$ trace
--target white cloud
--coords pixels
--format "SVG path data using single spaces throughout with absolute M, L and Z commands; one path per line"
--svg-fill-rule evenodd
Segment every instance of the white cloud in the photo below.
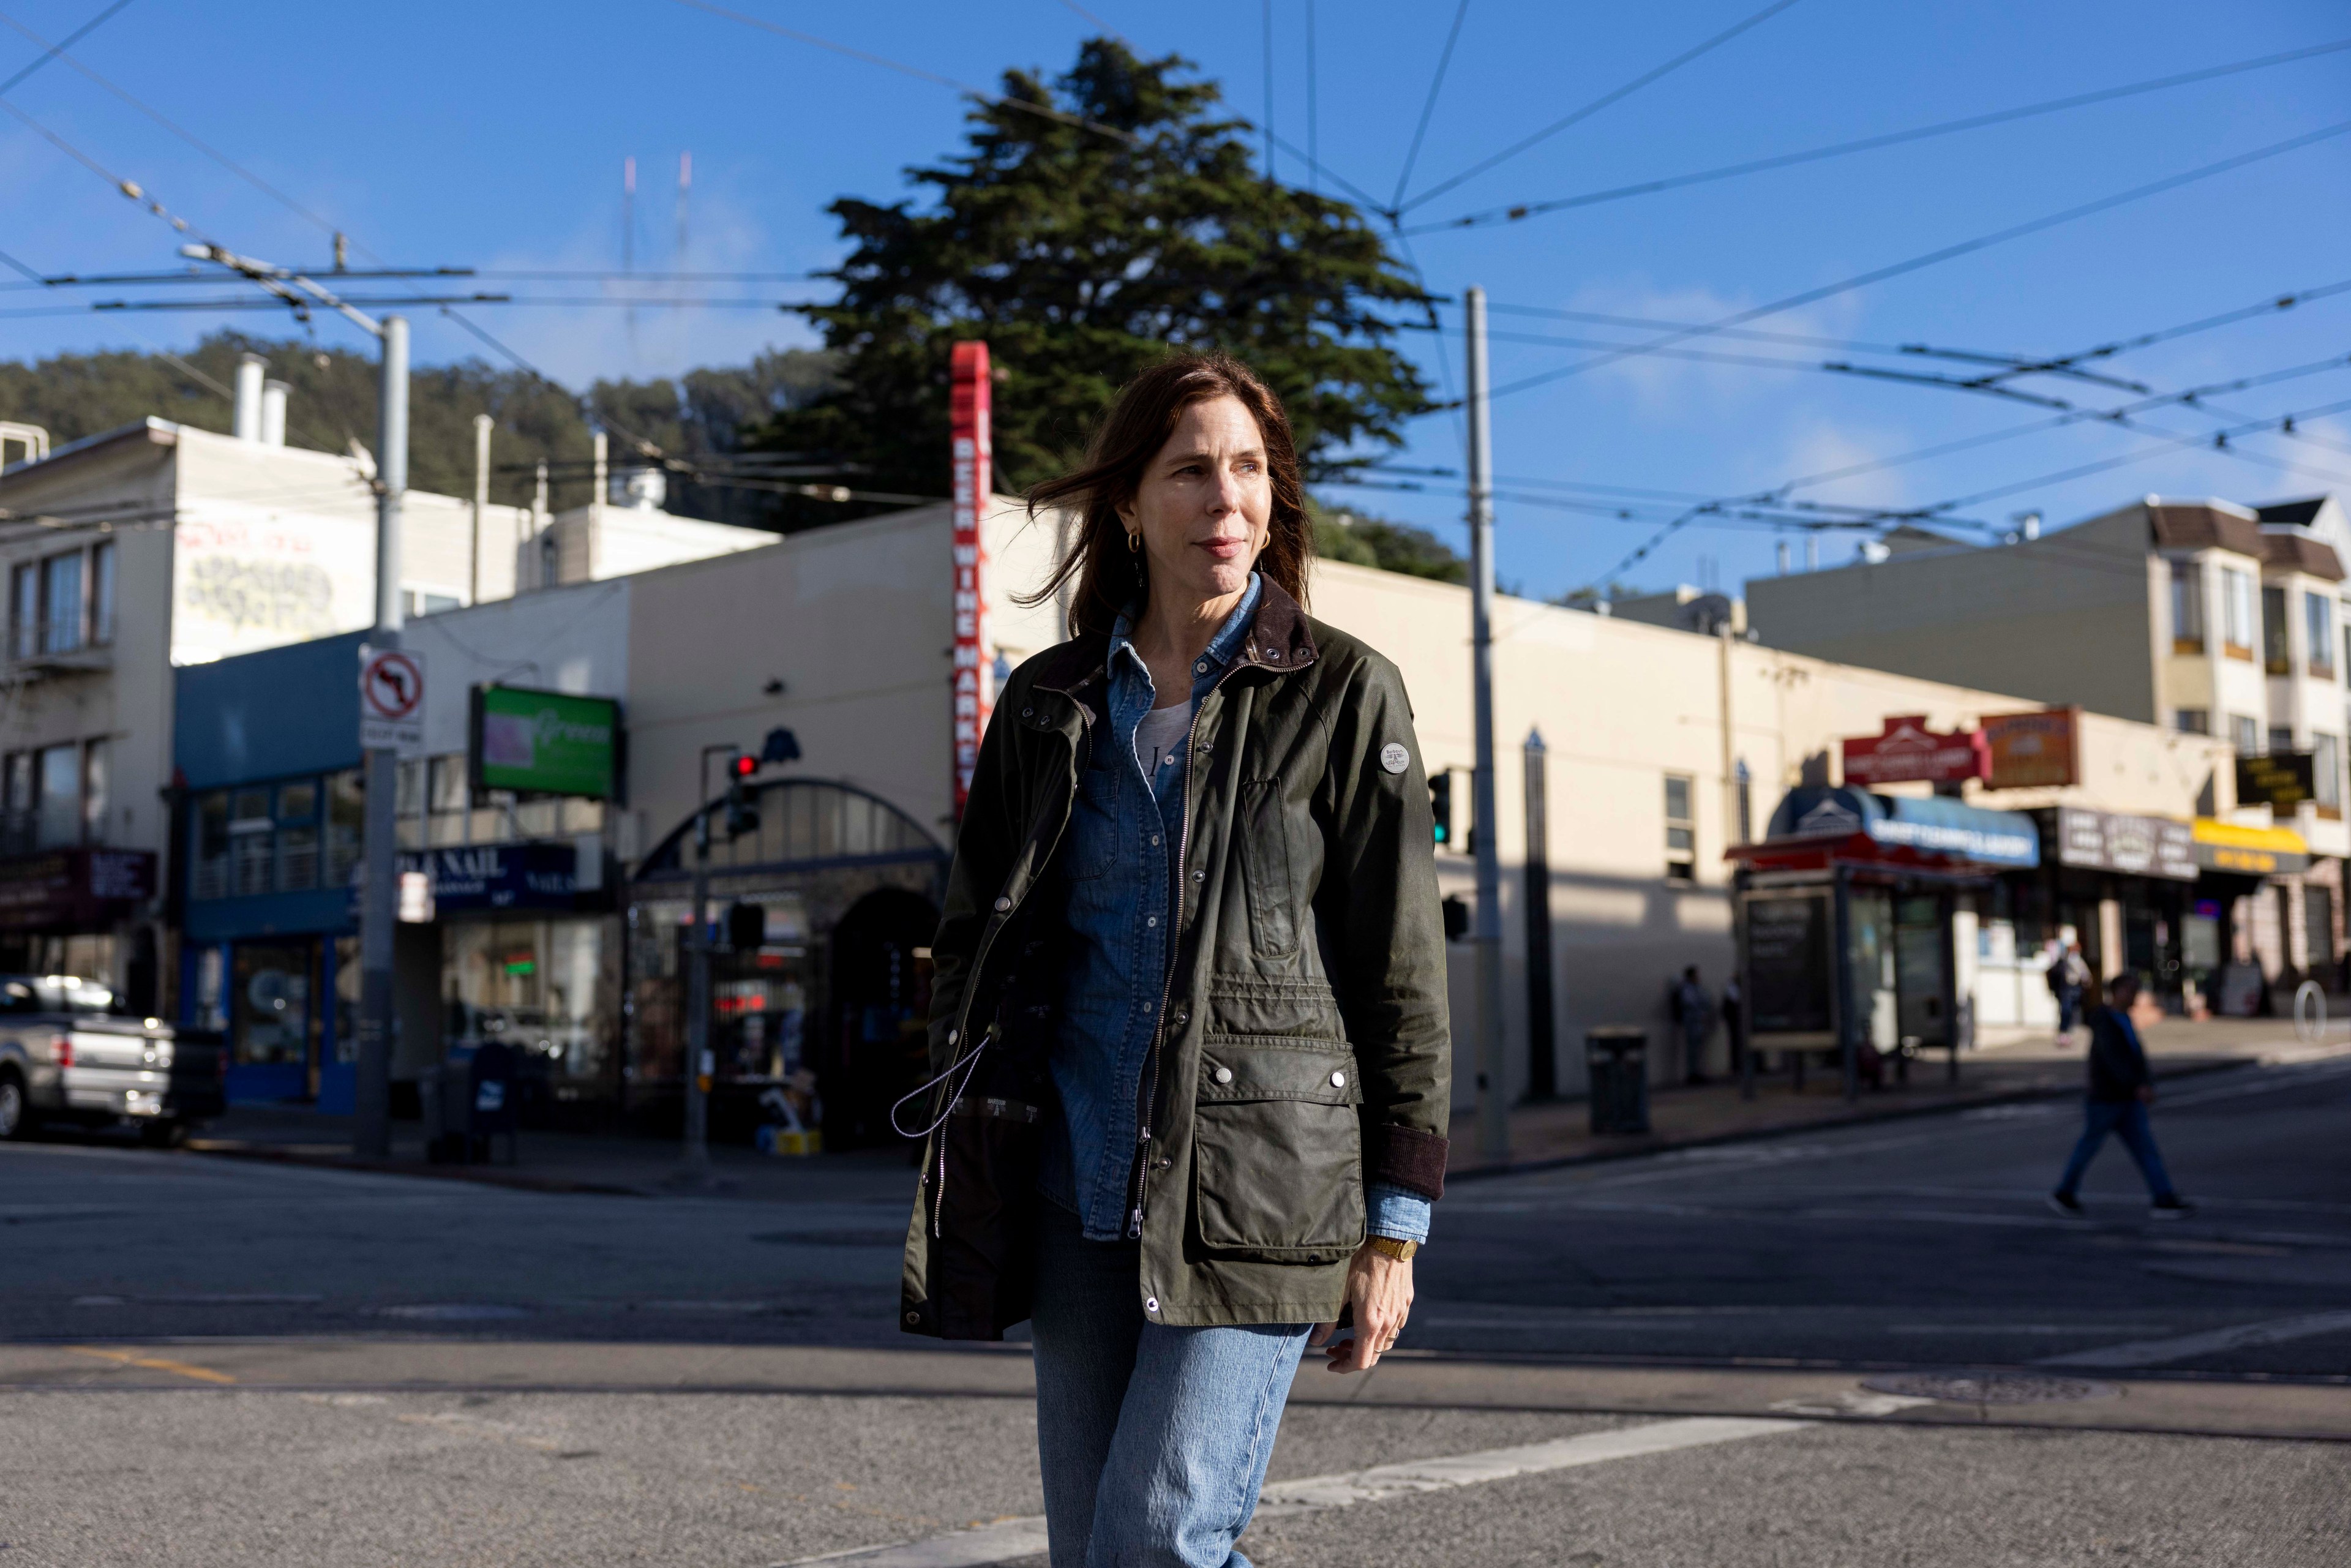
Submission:
M 1629 392 L 1644 413 L 1687 409 L 1695 401 L 1720 407 L 1786 400 L 1791 381 L 1813 373 L 1807 369 L 1781 370 L 1760 364 L 1727 362 L 1728 357 L 1751 361 L 1787 361 L 1808 367 L 1818 363 L 1824 351 L 1817 346 L 1707 333 L 1669 344 L 1666 352 L 1628 355 L 1602 366 L 1593 374 Z M 1702 286 L 1664 289 L 1639 279 L 1584 286 L 1571 298 L 1568 309 L 1620 318 L 1631 322 L 1710 324 L 1754 308 L 1753 298 L 1725 295 Z M 1855 306 L 1843 298 L 1758 319 L 1744 330 L 1833 339 L 1848 330 Z M 1551 336 L 1641 344 L 1669 336 L 1670 327 L 1543 320 L 1540 318 L 1510 317 L 1496 324 Z M 1723 356 L 1727 359 L 1700 359 L 1683 355 Z

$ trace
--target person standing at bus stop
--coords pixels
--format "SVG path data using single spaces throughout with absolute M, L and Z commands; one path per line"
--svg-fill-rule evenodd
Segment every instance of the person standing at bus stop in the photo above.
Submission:
M 2076 1194 L 2083 1176 L 2109 1135 L 2119 1136 L 2137 1166 L 2150 1194 L 2152 1218 L 2162 1219 L 2179 1218 L 2193 1210 L 2175 1189 L 2154 1139 L 2147 1111 L 2156 1099 L 2151 1069 L 2129 1013 L 2138 991 L 2137 977 L 2126 972 L 2108 983 L 2108 1005 L 2092 1008 L 2088 1017 L 2090 1037 L 2084 1130 L 2048 1204 L 2061 1214 L 2078 1218 L 2087 1212 Z
M 1115 1564 L 1247 1568 L 1234 1545 L 1254 1510 L 1291 1378 L 1309 1343 L 1326 1346 L 1330 1371 L 1368 1370 L 1394 1344 L 1413 1301 L 1413 1260 L 1443 1184 L 1450 1089 L 1446 961 L 1428 790 L 1399 673 L 1372 648 L 1304 613 L 1312 538 L 1287 416 L 1258 377 L 1228 356 L 1175 356 L 1143 372 L 1121 392 L 1078 472 L 1032 490 L 1029 502 L 1078 514 L 1071 543 L 1037 597 L 1069 589 L 1072 640 L 1028 661 L 1007 682 L 979 751 L 935 946 L 931 1060 L 940 1073 L 907 1252 L 901 1321 L 912 1332 L 987 1340 L 1031 1319 L 1044 1499 L 1052 1568 Z
M 2091 982 L 2090 972 L 2075 941 L 2068 936 L 2047 969 L 2047 982 L 2058 1007 L 2059 1018 L 2056 1045 L 2061 1049 L 2069 1049 L 2085 993 Z

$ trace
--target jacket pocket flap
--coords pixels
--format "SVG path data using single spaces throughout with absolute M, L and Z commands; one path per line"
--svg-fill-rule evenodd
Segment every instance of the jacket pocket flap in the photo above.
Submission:
M 1334 993 L 1326 983 L 1217 976 L 1209 980 L 1207 1029 L 1211 1034 L 1294 1037 L 1336 1045 L 1346 1038 Z
M 1201 1103 L 1287 1100 L 1341 1105 L 1360 1103 L 1361 1092 L 1352 1051 L 1329 1050 L 1327 1042 L 1306 1040 L 1280 1043 L 1211 1036 L 1203 1042 L 1197 1092 Z

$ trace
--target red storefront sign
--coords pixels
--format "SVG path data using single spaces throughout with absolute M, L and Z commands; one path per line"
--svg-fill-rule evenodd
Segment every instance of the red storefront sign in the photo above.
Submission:
M 1924 715 L 1887 717 L 1883 733 L 1876 737 L 1844 738 L 1843 745 L 1844 783 L 1864 785 L 1921 781 L 1946 783 L 1983 778 L 1988 770 L 1988 747 L 1980 732 L 1938 733 L 1928 730 Z
M 964 341 L 953 346 L 951 364 L 952 545 L 954 565 L 952 726 L 954 761 L 954 807 L 958 820 L 964 810 L 993 699 L 992 676 L 987 661 L 984 586 L 987 560 L 980 527 L 992 495 L 992 453 L 989 358 L 985 341 Z

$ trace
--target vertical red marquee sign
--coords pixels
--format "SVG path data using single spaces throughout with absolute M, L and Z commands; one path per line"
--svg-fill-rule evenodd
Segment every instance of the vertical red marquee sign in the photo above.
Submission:
M 951 365 L 954 600 L 953 685 L 954 810 L 961 820 L 993 701 L 992 674 L 986 660 L 984 589 L 987 562 L 981 525 L 992 496 L 991 380 L 987 345 L 980 340 L 954 344 Z

